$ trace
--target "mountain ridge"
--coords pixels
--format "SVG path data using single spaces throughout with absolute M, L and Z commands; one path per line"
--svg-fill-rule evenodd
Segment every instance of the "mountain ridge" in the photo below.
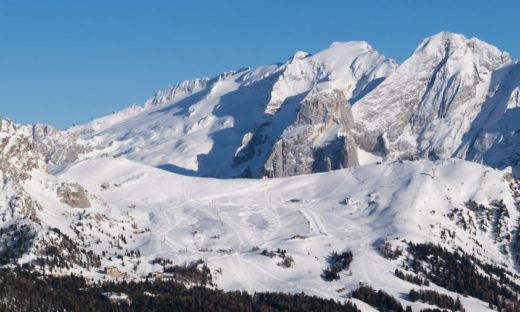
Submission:
M 163 91 L 157 92 L 155 96 L 146 101 L 143 107 L 135 106 L 124 110 L 119 113 L 96 120 L 84 126 L 73 127 L 67 131 L 88 141 L 96 136 L 107 145 L 122 145 L 122 147 L 107 148 L 108 153 L 124 155 L 133 159 L 141 159 L 148 164 L 203 176 L 232 177 L 243 176 L 246 171 L 257 177 L 264 174 L 264 166 L 281 134 L 296 121 L 296 111 L 307 95 L 312 96 L 332 89 L 342 93 L 345 98 L 354 98 L 380 82 L 384 76 L 395 68 L 395 63 L 376 52 L 365 42 L 334 43 L 329 48 L 314 55 L 298 52 L 285 63 L 223 73 L 215 78 L 203 78 L 183 82 Z M 151 141 L 146 138 L 147 132 L 156 137 L 157 148 L 141 143 Z M 140 153 L 151 148 L 155 153 L 149 157 Z M 158 159 L 153 158 L 158 154 L 163 155 Z M 125 128 L 125 121 L 129 122 L 129 127 Z M 248 151 L 248 156 L 244 157 L 244 151 Z M 172 149 L 171 144 L 178 147 Z M 221 167 L 215 167 L 216 162 Z
M 225 72 L 215 77 L 188 80 L 156 93 L 141 106 L 131 106 L 115 114 L 97 119 L 85 125 L 72 127 L 64 132 L 81 139 L 86 151 L 122 155 L 136 161 L 184 174 L 225 178 L 275 176 L 309 173 L 365 163 L 378 157 L 393 159 L 412 157 L 459 158 L 480 162 L 502 169 L 512 165 L 515 174 L 520 163 L 515 156 L 494 157 L 486 150 L 492 147 L 503 154 L 506 150 L 515 155 L 520 155 L 520 148 L 513 143 L 506 146 L 500 139 L 510 135 L 494 135 L 496 144 L 488 142 L 491 136 L 475 137 L 477 133 L 486 133 L 481 126 L 484 106 L 499 112 L 489 106 L 504 107 L 504 100 L 514 107 L 515 98 L 507 99 L 504 91 L 495 94 L 497 90 L 510 89 L 511 97 L 517 87 L 514 83 L 518 70 L 508 53 L 478 39 L 443 31 L 423 40 L 408 59 L 400 65 L 380 54 L 364 41 L 332 43 L 328 48 L 313 55 L 299 50 L 284 63 Z M 297 125 L 297 115 L 307 98 L 314 98 L 322 92 L 343 92 L 345 106 L 351 106 L 354 121 L 344 120 L 324 128 L 310 119 L 306 125 Z M 327 134 L 332 138 L 325 142 L 332 154 L 350 154 L 351 162 L 343 164 L 321 152 L 313 138 Z M 301 127 L 313 128 L 305 138 L 297 137 L 281 152 L 280 148 L 288 139 L 286 135 Z M 350 122 L 348 133 L 333 132 L 332 127 Z M 285 164 L 286 169 L 274 171 L 271 161 L 279 158 L 278 164 Z M 508 68 L 513 80 L 500 73 Z M 348 145 L 337 143 L 346 135 Z M 496 124 L 496 128 L 512 128 Z M 295 145 L 308 147 L 299 150 Z M 338 165 L 319 165 L 324 162 Z M 298 171 L 295 166 L 308 169 Z

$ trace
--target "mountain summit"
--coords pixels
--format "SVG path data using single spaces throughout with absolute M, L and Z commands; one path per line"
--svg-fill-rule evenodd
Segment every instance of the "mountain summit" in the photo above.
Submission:
M 448 158 L 452 156 L 463 142 L 463 138 L 470 128 L 489 92 L 490 85 L 494 72 L 510 62 L 509 55 L 486 43 L 474 38 L 468 39 L 461 35 L 443 32 L 424 40 L 410 57 L 383 83 L 375 90 L 357 103 L 353 108 L 356 124 L 356 130 L 360 147 L 365 150 L 385 155 L 411 156 L 412 155 Z

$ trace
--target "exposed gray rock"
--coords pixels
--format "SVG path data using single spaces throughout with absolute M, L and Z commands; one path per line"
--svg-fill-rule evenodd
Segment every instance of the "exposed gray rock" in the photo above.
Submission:
M 284 132 L 281 139 L 276 142 L 271 153 L 264 166 L 264 174 L 269 177 L 280 177 L 328 171 L 358 165 L 357 151 L 351 135 L 351 130 L 354 124 L 352 113 L 343 93 L 339 91 L 322 92 L 308 96 L 302 103 L 295 123 Z
M 73 208 L 89 208 L 91 205 L 86 192 L 84 188 L 80 185 L 76 183 L 70 183 L 68 184 L 63 184 L 58 188 L 57 193 L 61 201 L 65 203 Z
M 47 170 L 42 156 L 37 150 L 30 132 L 26 127 L 20 126 L 9 120 L 0 120 L 0 171 L 3 178 L 13 179 L 16 183 L 29 179 L 31 171 L 37 169 Z
M 77 160 L 80 155 L 93 151 L 96 148 L 101 148 L 98 146 L 93 146 L 87 142 L 81 139 L 74 133 L 60 130 L 48 125 L 37 124 L 32 127 L 33 138 L 37 148 L 45 157 L 46 162 L 51 165 L 57 165 L 71 163 Z
M 38 151 L 32 137 L 30 128 L 18 125 L 9 120 L 0 120 L 0 190 L 7 194 L 5 198 L 0 199 L 0 218 L 3 222 L 8 218 L 21 218 L 28 219 L 34 222 L 38 222 L 37 211 L 41 209 L 41 205 L 28 194 L 24 188 L 23 183 L 31 179 L 31 175 L 35 170 L 46 171 L 46 166 L 43 157 Z
M 34 222 L 39 222 L 37 215 L 37 210 L 41 210 L 42 208 L 40 204 L 31 198 L 31 197 L 26 191 L 21 188 L 16 188 L 17 193 L 10 198 L 8 204 L 9 209 L 11 217 L 15 217 L 16 215 L 20 215 L 25 218 L 29 219 Z

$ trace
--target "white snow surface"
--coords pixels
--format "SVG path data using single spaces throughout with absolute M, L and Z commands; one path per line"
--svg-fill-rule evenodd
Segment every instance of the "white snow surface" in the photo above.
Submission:
M 382 162 L 369 155 L 361 155 L 366 165 L 326 173 L 276 179 L 218 179 L 186 176 L 165 171 L 120 157 L 98 156 L 70 164 L 54 175 L 47 174 L 44 167 L 26 165 L 31 163 L 42 165 L 41 158 L 36 155 L 26 128 L 6 122 L 3 131 L 9 135 L 1 154 L 4 166 L 16 177 L 19 170 L 25 174 L 23 179 L 3 178 L 0 190 L 0 216 L 4 221 L 1 248 L 7 248 L 11 225 L 26 226 L 35 237 L 28 250 L 17 261 L 21 264 L 36 260 L 51 242 L 67 240 L 76 244 L 80 259 L 90 252 L 100 256 L 101 266 L 84 268 L 77 263 L 70 263 L 71 269 L 56 269 L 52 274 L 67 274 L 71 272 L 95 279 L 106 277 L 100 270 L 113 265 L 134 280 L 162 268 L 152 260 L 162 257 L 180 265 L 199 259 L 206 260 L 218 287 L 227 290 L 303 292 L 341 301 L 362 282 L 387 292 L 416 309 L 426 307 L 421 303 L 411 303 L 402 295 L 417 287 L 394 276 L 394 270 L 401 267 L 402 260 L 384 259 L 377 249 L 382 242 L 389 241 L 395 246 L 403 246 L 402 240 L 438 243 L 452 250 L 459 248 L 485 261 L 503 265 L 508 270 L 515 272 L 514 252 L 509 241 L 497 236 L 496 225 L 488 223 L 487 228 L 463 228 L 458 217 L 449 217 L 457 208 L 465 220 L 481 221 L 481 217 L 464 204 L 470 200 L 486 206 L 497 200 L 503 201 L 508 212 L 498 221 L 503 235 L 515 233 L 519 216 L 518 201 L 510 187 L 509 173 L 460 159 Z M 327 257 L 334 251 L 352 251 L 354 258 L 349 270 L 342 272 L 340 280 L 327 282 L 320 275 L 327 266 Z M 86 189 L 92 207 L 84 209 L 72 208 L 60 200 L 57 189 L 65 183 L 72 186 L 76 181 Z M 262 249 L 273 250 L 284 249 L 295 261 L 294 267 L 286 268 L 279 266 L 280 257 L 269 258 L 261 254 Z M 460 297 L 467 310 L 486 311 L 488 305 L 470 297 Z M 434 285 L 428 287 L 453 296 L 458 296 Z M 27 148 L 27 152 L 17 155 L 15 146 Z M 447 230 L 454 234 L 453 238 L 442 235 Z M 371 310 L 365 305 L 356 301 L 363 310 Z
M 130 223 L 135 224 L 134 234 L 124 249 L 139 249 L 144 258 L 135 271 L 103 258 L 103 265 L 115 265 L 134 277 L 158 269 L 149 263 L 156 257 L 172 259 L 176 264 L 198 259 L 205 259 L 214 273 L 221 268 L 222 274 L 216 273 L 218 287 L 229 290 L 301 292 L 341 300 L 362 282 L 387 291 L 407 305 L 411 304 L 400 296 L 416 286 L 396 278 L 393 273 L 399 262 L 385 259 L 377 252 L 377 246 L 385 239 L 399 245 L 401 238 L 418 242 L 432 241 L 451 248 L 457 246 L 469 253 L 475 251 L 484 259 L 492 259 L 496 263 L 503 263 L 513 271 L 514 265 L 509 255 L 504 255 L 490 233 L 478 231 L 474 234 L 465 231 L 446 215 L 455 208 L 466 210 L 464 203 L 471 199 L 483 204 L 500 199 L 504 201 L 510 214 L 506 227 L 512 230 L 519 215 L 503 172 L 462 160 L 399 162 L 368 165 L 326 173 L 278 179 L 248 180 L 241 179 L 223 180 L 183 176 L 141 165 L 125 159 L 108 157 L 77 162 L 57 177 L 64 182 L 81 181 L 93 198 L 94 206 L 87 211 L 91 215 L 101 215 L 110 221 L 110 234 L 127 233 Z M 340 281 L 326 282 L 319 275 L 326 266 L 326 258 L 331 252 L 351 250 L 355 256 L 349 274 L 342 272 Z M 41 215 L 44 224 L 65 228 L 73 211 L 53 208 Z M 277 267 L 278 259 L 261 255 L 261 249 L 284 249 L 296 260 L 293 268 Z M 488 305 L 475 299 L 460 297 L 467 310 L 484 312 Z M 113 251 L 101 233 L 93 233 L 94 237 L 103 239 L 102 243 L 90 245 L 97 254 L 106 251 L 109 256 Z M 442 228 L 454 231 L 456 238 L 449 242 L 440 238 Z M 29 187 L 36 199 L 43 200 L 44 195 Z M 107 183 L 111 186 L 103 190 L 100 185 Z M 420 302 L 411 307 L 423 307 Z M 342 204 L 348 197 L 348 204 Z

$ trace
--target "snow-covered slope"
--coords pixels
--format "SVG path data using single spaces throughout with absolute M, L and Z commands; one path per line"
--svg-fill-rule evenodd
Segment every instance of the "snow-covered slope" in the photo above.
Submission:
M 477 39 L 444 32 L 425 39 L 408 60 L 398 67 L 364 42 L 336 43 L 314 55 L 299 51 L 285 63 L 227 72 L 216 77 L 189 80 L 156 94 L 142 106 L 135 105 L 114 114 L 62 131 L 45 125 L 22 126 L 0 119 L 0 266 L 20 264 L 54 274 L 78 273 L 95 279 L 108 277 L 102 270 L 113 266 L 133 280 L 171 265 L 183 265 L 202 259 L 209 267 L 218 287 L 231 290 L 301 292 L 342 300 L 361 283 L 385 290 L 416 312 L 431 305 L 408 301 L 407 293 L 418 286 L 395 276 L 396 269 L 412 272 L 416 278 L 427 278 L 417 270 L 410 243 L 430 242 L 494 267 L 477 264 L 474 269 L 500 285 L 520 292 L 518 281 L 520 250 L 520 182 L 510 174 L 520 176 L 520 63 L 511 61 L 506 53 Z M 331 263 L 332 252 L 352 251 L 354 261 L 335 280 L 327 281 L 322 273 Z M 469 296 L 460 298 L 467 311 L 489 311 L 489 304 Z M 458 295 L 432 282 L 420 288 L 434 290 L 454 297 Z M 202 176 L 225 178 L 266 176 L 274 179 L 217 179 Z M 393 259 L 383 257 L 389 249 L 402 251 Z M 364 311 L 370 307 L 358 301 Z M 395 160 L 409 157 L 415 161 Z
M 96 279 L 108 277 L 101 270 L 115 266 L 130 279 L 138 279 L 149 273 L 162 270 L 165 263 L 181 265 L 202 259 L 209 267 L 218 287 L 231 290 L 301 292 L 342 300 L 362 282 L 387 292 L 417 310 L 429 306 L 419 302 L 411 303 L 402 295 L 415 286 L 395 276 L 395 268 L 404 270 L 409 254 L 398 256 L 395 260 L 384 258 L 379 249 L 385 241 L 404 250 L 405 242 L 432 242 L 453 250 L 461 250 L 487 263 L 499 265 L 512 275 L 516 270 L 520 244 L 518 232 L 520 184 L 507 173 L 464 160 L 386 162 L 324 173 L 277 179 L 213 179 L 174 174 L 120 157 L 103 156 L 81 160 L 67 166 L 56 176 L 49 175 L 28 127 L 20 127 L 8 121 L 2 121 L 0 150 L 3 178 L 0 190 L 0 265 L 21 264 L 54 274 L 75 273 Z M 348 270 L 341 272 L 339 280 L 326 281 L 321 273 L 330 264 L 329 256 L 334 252 L 351 251 L 354 259 Z M 461 297 L 463 305 L 470 311 L 487 311 L 488 304 L 471 297 Z M 433 289 L 454 297 L 458 295 L 432 283 L 421 289 Z M 364 309 L 369 307 L 357 302 Z
M 94 259 L 87 251 L 79 247 L 79 241 L 73 242 L 57 228 L 62 230 L 70 235 L 74 232 L 63 227 L 74 206 L 80 202 L 83 208 L 91 205 L 83 188 L 77 184 L 60 183 L 56 178 L 48 174 L 44 157 L 39 151 L 30 127 L 22 126 L 15 124 L 9 120 L 0 120 L 0 173 L 2 177 L 0 184 L 0 265 L 31 262 L 49 256 L 49 250 L 53 250 L 52 255 L 57 257 L 70 268 L 84 262 L 90 264 Z
M 132 226 L 133 231 L 122 246 L 123 250 L 140 250 L 140 262 L 124 255 L 123 260 L 107 261 L 108 256 L 115 260 L 121 252 L 118 248 L 109 248 L 107 240 L 89 245 L 98 254 L 105 250 L 103 265 L 115 265 L 132 276 L 138 276 L 160 268 L 159 264 L 151 265 L 153 258 L 171 259 L 173 263 L 182 263 L 204 258 L 215 275 L 218 286 L 225 289 L 297 291 L 340 299 L 362 281 L 378 288 L 382 288 L 409 304 L 400 294 L 407 293 L 412 286 L 394 276 L 394 269 L 400 266 L 400 261 L 384 259 L 377 249 L 384 240 L 399 245 L 402 238 L 416 242 L 428 241 L 441 244 L 451 249 L 458 248 L 514 270 L 514 253 L 510 249 L 519 214 L 506 173 L 473 163 L 456 160 L 432 162 L 424 161 L 371 165 L 325 173 L 280 179 L 252 180 L 220 180 L 182 176 L 140 165 L 125 159 L 101 158 L 79 162 L 58 177 L 69 182 L 82 181 L 92 196 L 106 205 L 91 208 L 83 216 L 84 227 L 91 222 L 88 216 L 102 215 L 109 220 L 120 220 L 111 229 L 112 236 Z M 340 281 L 326 282 L 321 275 L 331 251 L 352 251 L 354 258 L 349 274 L 342 274 Z M 294 266 L 286 269 L 276 264 L 281 260 L 262 255 L 263 249 L 270 250 L 282 249 L 294 259 Z M 469 200 L 485 206 L 496 216 L 489 220 L 466 207 Z M 487 305 L 472 298 L 462 298 L 464 305 L 474 311 L 485 310 Z M 492 207 L 496 201 L 503 201 L 507 213 L 495 214 Z M 496 231 L 498 223 L 502 232 Z M 413 307 L 423 307 L 419 302 Z
M 485 100 L 479 113 L 472 123 L 471 128 L 465 135 L 463 143 L 457 152 L 457 156 L 482 163 L 499 168 L 512 167 L 516 176 L 520 175 L 520 82 L 520 63 L 517 62 L 512 64 L 505 66 L 494 72 L 489 92 Z
M 299 51 L 285 63 L 235 71 L 224 73 L 212 79 L 204 78 L 184 82 L 169 89 L 159 92 L 145 103 L 144 107 L 134 106 L 114 114 L 68 130 L 72 134 L 77 135 L 86 140 L 95 140 L 108 146 L 102 153 L 121 155 L 129 159 L 175 172 L 201 176 L 233 177 L 242 175 L 263 176 L 264 166 L 276 142 L 287 135 L 287 129 L 296 127 L 297 111 L 308 97 L 316 98 L 323 92 L 337 92 L 346 106 L 346 100 L 354 101 L 367 93 L 396 68 L 395 63 L 375 51 L 365 42 L 333 43 L 329 48 L 314 55 Z M 322 120 L 307 119 L 305 123 L 299 122 L 297 127 L 313 127 L 316 137 L 327 136 L 330 140 L 307 139 L 301 144 L 308 144 L 310 152 L 345 134 L 340 131 L 345 120 L 335 118 L 326 123 Z M 296 160 L 309 163 L 308 155 L 303 155 Z M 309 170 L 303 173 L 312 172 L 312 165 L 308 165 Z M 291 174 L 286 170 L 283 175 Z

